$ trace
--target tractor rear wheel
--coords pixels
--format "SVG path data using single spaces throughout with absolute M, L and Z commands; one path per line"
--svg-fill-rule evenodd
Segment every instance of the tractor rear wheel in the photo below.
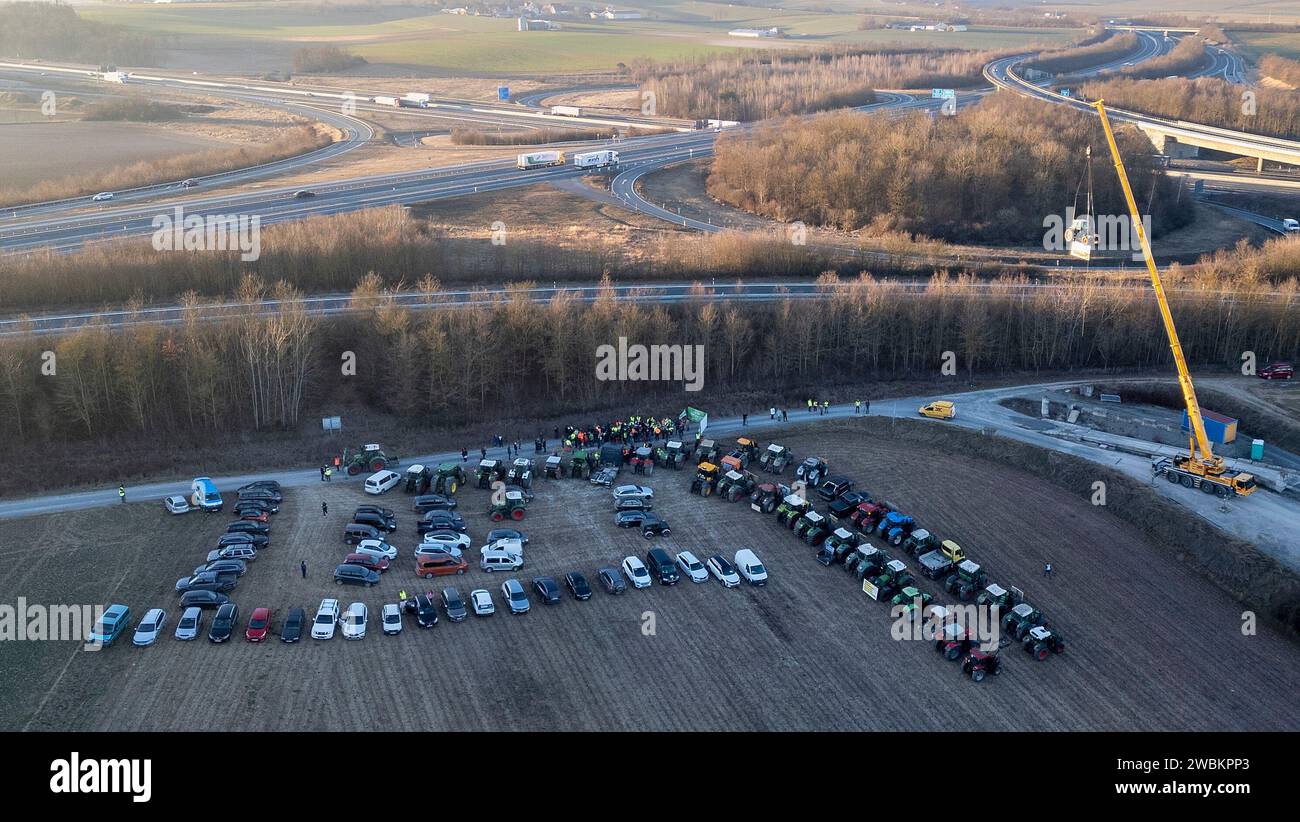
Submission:
M 354 476 L 358 475 L 361 471 L 361 466 L 356 464 L 349 464 L 346 469 L 346 473 L 350 476 Z
M 387 461 L 383 458 L 378 457 L 371 460 L 370 465 L 371 471 L 376 472 L 382 470 L 386 467 Z
M 957 660 L 960 655 L 960 650 L 955 644 L 946 649 L 945 656 L 948 660 L 953 661 Z
M 1048 648 L 1044 644 L 1040 643 L 1034 646 L 1033 651 L 1033 655 L 1038 661 L 1042 661 L 1046 660 L 1049 654 Z
M 901 544 L 903 540 L 903 537 L 901 533 L 891 534 L 889 538 L 889 544 L 893 546 L 897 546 Z
M 520 507 L 516 507 L 511 510 L 510 514 L 512 519 L 516 521 L 522 520 L 525 515 L 525 509 Z
M 494 522 L 499 522 L 503 520 L 505 515 L 500 511 L 492 511 L 491 514 L 491 520 Z
M 763 505 L 763 512 L 767 514 L 771 514 L 775 507 L 774 501 L 769 501 Z
M 458 483 L 453 479 L 448 482 L 447 488 L 447 494 L 454 495 L 458 489 Z

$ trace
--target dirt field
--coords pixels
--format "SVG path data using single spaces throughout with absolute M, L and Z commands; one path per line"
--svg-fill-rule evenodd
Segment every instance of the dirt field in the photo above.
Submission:
M 725 590 L 713 582 L 573 599 L 514 618 L 504 613 L 423 631 L 408 622 L 401 637 L 382 637 L 372 619 L 400 588 L 423 589 L 410 572 L 414 520 L 404 494 L 391 491 L 384 501 L 398 512 L 400 558 L 376 589 L 337 588 L 327 574 L 344 553 L 339 530 L 363 495 L 356 481 L 287 492 L 283 512 L 273 519 L 273 544 L 252 566 L 235 593 L 243 623 L 256 605 L 273 605 L 278 620 L 295 604 L 311 613 L 322 596 L 368 602 L 372 632 L 361 642 L 305 640 L 299 645 L 179 643 L 168 636 L 147 650 L 121 643 L 96 654 L 67 643 L 6 643 L 1 661 L 6 727 L 38 730 L 127 729 L 987 729 L 1295 730 L 1300 720 L 1291 692 L 1300 671 L 1295 645 L 1264 625 L 1257 636 L 1242 636 L 1240 606 L 1175 561 L 1171 553 L 1133 538 L 1119 520 L 1081 499 L 1011 469 L 844 432 L 785 437 L 798 454 L 824 453 L 879 498 L 894 500 L 939 534 L 956 538 L 1002 582 L 1020 586 L 1071 642 L 1068 654 L 1038 664 L 1012 646 L 1005 675 L 974 685 L 924 643 L 891 640 L 887 606 L 867 599 L 838 567 L 822 568 L 792 535 L 747 507 L 688 495 L 689 474 L 661 470 L 652 477 L 657 509 L 674 527 L 664 546 L 705 555 L 752 545 L 773 574 L 766 588 Z M 167 517 L 154 503 L 0 524 L 8 567 L 0 602 L 126 602 L 138 618 L 150 606 L 167 606 L 177 618 L 173 580 L 194 566 L 224 524 L 225 517 Z M 532 539 L 521 579 L 579 568 L 587 573 L 649 547 L 640 535 L 613 527 L 607 492 L 583 481 L 542 481 L 524 524 Z M 476 541 L 486 531 L 485 492 L 469 488 L 459 500 Z M 452 585 L 490 588 L 498 602 L 502 577 L 473 569 Z M 1045 581 L 1039 571 L 1048 558 L 1059 574 Z M 655 636 L 641 633 L 648 613 L 655 617 Z M 299 580 L 298 561 L 306 558 L 310 578 Z

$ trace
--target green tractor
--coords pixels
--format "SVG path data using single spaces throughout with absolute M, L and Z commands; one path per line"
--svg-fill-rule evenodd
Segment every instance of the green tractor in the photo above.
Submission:
M 822 546 L 822 550 L 826 558 L 825 565 L 846 561 L 851 554 L 864 544 L 860 536 L 844 528 L 838 528 L 827 536 Z
M 596 452 L 589 452 L 583 448 L 572 452 L 569 456 L 567 467 L 569 476 L 576 479 L 581 478 L 589 478 L 592 470 L 591 456 Z
M 422 495 L 428 492 L 431 482 L 431 471 L 423 465 L 417 464 L 408 467 L 405 474 L 404 493 Z
M 691 493 L 706 497 L 714 493 L 719 477 L 719 470 L 717 466 L 711 463 L 705 462 L 698 465 L 696 475 L 692 481 L 690 488 Z
M 830 532 L 828 520 L 824 515 L 810 508 L 796 522 L 793 528 L 794 535 L 809 545 L 818 546 L 826 539 Z
M 939 548 L 939 540 L 930 531 L 923 529 L 916 529 L 903 540 L 902 549 L 910 555 L 918 557 Z
M 944 583 L 945 590 L 951 594 L 956 594 L 961 601 L 967 602 L 986 584 L 987 575 L 980 565 L 970 560 L 963 560 L 957 567 L 956 572 L 948 576 Z M 980 594 L 981 604 L 985 604 L 982 600 L 984 594 Z
M 708 463 L 715 464 L 719 462 L 722 454 L 720 449 L 714 440 L 710 439 L 703 439 L 699 441 L 696 453 L 697 465 L 704 463 Z
M 913 585 L 915 580 L 905 564 L 900 560 L 889 560 L 877 574 L 867 580 L 877 589 L 875 599 L 879 600 L 891 597 L 897 592 L 906 587 Z
M 1008 590 L 997 584 L 993 583 L 986 586 L 977 597 L 976 604 L 982 606 L 997 607 L 1001 613 L 1006 613 L 1023 601 L 1023 594 L 1017 589 Z
M 729 502 L 735 502 L 742 498 L 750 495 L 759 483 L 752 473 L 744 472 L 729 471 L 719 479 L 716 490 L 718 497 Z
M 885 553 L 874 547 L 864 543 L 848 556 L 845 562 L 845 569 L 856 579 L 861 580 L 878 573 L 890 559 Z
M 1044 625 L 1045 618 L 1041 612 L 1028 603 L 1022 601 L 1001 617 L 1001 625 L 1003 633 L 1011 636 L 1018 641 L 1023 641 L 1031 629 Z
M 759 469 L 769 473 L 781 474 L 784 470 L 793 460 L 793 453 L 785 446 L 773 443 L 768 446 L 759 457 Z
M 459 488 L 465 486 L 468 481 L 467 473 L 462 465 L 454 462 L 445 462 L 438 465 L 432 485 L 433 492 L 449 496 L 454 495 Z
M 776 516 L 779 524 L 790 529 L 794 528 L 798 519 L 811 509 L 810 503 L 800 495 L 792 493 L 786 496 L 777 507 Z
M 525 458 L 516 458 L 506 473 L 506 482 L 520 487 L 525 490 L 531 489 L 535 467 L 533 460 Z
M 911 585 L 903 587 L 891 600 L 891 604 L 898 606 L 903 606 L 903 615 L 910 615 L 917 609 L 918 603 L 923 613 L 925 607 L 931 604 L 933 598 L 931 594 L 922 591 Z
M 345 450 L 341 460 L 341 466 L 349 476 L 355 476 L 368 469 L 371 473 L 399 465 L 398 457 L 386 455 L 379 444 L 364 444 L 361 449 L 350 454 Z
M 1025 650 L 1030 653 L 1039 661 L 1045 661 L 1051 653 L 1063 653 L 1065 649 L 1065 641 L 1059 633 L 1043 625 L 1039 625 L 1031 628 L 1021 641 Z
M 685 464 L 690 455 L 689 451 L 682 441 L 668 441 L 664 447 L 655 450 L 655 461 L 657 465 L 678 470 Z
M 482 459 L 476 471 L 476 484 L 479 489 L 489 489 L 495 480 L 504 480 L 506 471 L 503 461 L 498 459 Z
M 499 502 L 492 504 L 488 512 L 489 517 L 495 522 L 500 522 L 508 517 L 513 520 L 518 521 L 524 519 L 527 502 L 525 495 L 521 490 L 506 490 Z
M 544 464 L 544 474 L 547 479 L 556 479 L 563 478 L 564 474 L 563 469 L 563 459 L 558 455 L 552 455 L 547 457 Z

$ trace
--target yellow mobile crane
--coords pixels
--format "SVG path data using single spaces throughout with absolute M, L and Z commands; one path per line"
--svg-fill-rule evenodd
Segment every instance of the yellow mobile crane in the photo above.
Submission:
M 1194 388 L 1165 293 L 1107 114 L 1102 99 L 1091 104 L 1099 114 L 1118 176 L 1149 273 L 1178 373 L 1178 377 L 1190 424 L 1189 454 L 1175 456 L 1172 460 L 1164 458 L 1152 462 L 1155 475 L 1163 475 L 1172 483 L 1180 483 L 1187 488 L 1199 488 L 1206 493 L 1223 497 L 1249 495 L 1257 489 L 1253 475 L 1228 469 L 1222 457 L 1214 455 L 1206 431 Z

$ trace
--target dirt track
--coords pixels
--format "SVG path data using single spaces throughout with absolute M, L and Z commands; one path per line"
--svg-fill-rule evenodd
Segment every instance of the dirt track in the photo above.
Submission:
M 688 474 L 660 470 L 649 481 L 674 532 L 665 545 L 706 554 L 752 544 L 773 573 L 767 588 L 730 590 L 688 583 L 542 607 L 518 618 L 502 614 L 422 631 L 409 622 L 401 637 L 382 637 L 372 619 L 400 587 L 418 590 L 409 566 L 414 526 L 405 495 L 390 491 L 386 503 L 399 511 L 399 560 L 376 589 L 337 588 L 326 580 L 344 550 L 338 531 L 362 493 L 356 482 L 287 493 L 283 512 L 273 519 L 273 546 L 254 563 L 235 594 L 243 619 L 257 605 L 314 609 L 322 595 L 370 604 L 372 633 L 363 641 L 212 645 L 164 638 L 152 649 L 133 649 L 128 640 L 97 654 L 68 643 L 11 643 L 0 646 L 6 728 L 71 729 L 992 729 L 1295 730 L 1300 724 L 1292 693 L 1300 668 L 1296 645 L 1265 625 L 1253 638 L 1241 635 L 1241 606 L 1178 563 L 1171 553 L 1141 541 L 1105 510 L 1025 474 L 964 457 L 840 433 L 788 437 L 797 454 L 820 453 L 878 497 L 896 502 L 941 536 L 956 538 L 1002 582 L 1019 586 L 1070 639 L 1068 655 L 1037 664 L 1013 646 L 1005 675 L 976 685 L 924 644 L 891 640 L 887 605 L 869 601 L 839 568 L 822 568 L 805 545 L 748 507 L 688 495 Z M 0 524 L 0 542 L 8 567 L 0 602 L 127 602 L 137 617 L 158 604 L 178 615 L 171 583 L 196 564 L 226 519 L 196 515 L 169 519 L 153 503 Z M 640 535 L 614 528 L 606 491 L 578 481 L 542 482 L 525 524 L 532 541 L 521 579 L 578 568 L 588 573 L 648 546 Z M 485 491 L 466 490 L 460 502 L 476 539 L 485 532 Z M 500 609 L 499 576 L 473 570 L 452 584 L 492 589 Z M 654 612 L 656 635 L 642 635 L 644 612 Z M 1049 581 L 1040 576 L 1046 558 L 1059 570 Z M 297 578 L 301 558 L 310 564 L 309 580 Z M 319 514 L 322 492 L 330 500 L 330 517 Z

